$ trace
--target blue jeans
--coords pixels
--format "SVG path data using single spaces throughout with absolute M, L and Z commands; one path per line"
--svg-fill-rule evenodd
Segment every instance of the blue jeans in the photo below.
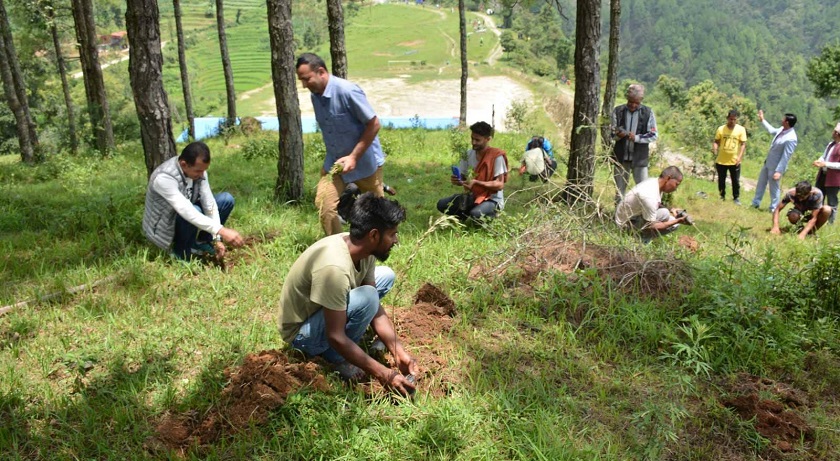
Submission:
M 765 190 L 769 183 L 770 200 L 771 200 L 769 209 L 772 213 L 780 202 L 780 187 L 781 177 L 779 180 L 775 180 L 771 177 L 775 174 L 775 170 L 771 171 L 765 164 L 761 170 L 757 181 L 756 192 L 752 202 L 752 206 L 758 208 L 763 198 Z
M 177 214 L 175 224 L 175 231 L 173 253 L 177 258 L 187 260 L 191 259 L 191 249 L 195 244 L 197 240 L 208 242 L 213 238 L 207 232 L 203 231 L 199 232 L 197 228 Z M 230 193 L 222 192 L 214 196 L 218 209 L 221 224 L 224 225 L 233 209 L 235 202 L 233 197 Z M 193 205 L 199 212 L 203 213 L 203 210 L 199 204 Z
M 348 295 L 345 330 L 346 335 L 355 343 L 359 342 L 379 309 L 381 300 L 392 288 L 395 282 L 395 273 L 388 266 L 376 266 L 375 271 L 375 287 L 364 285 L 351 290 Z M 322 308 L 312 315 L 303 323 L 291 344 L 293 348 L 300 350 L 309 355 L 319 355 L 332 364 L 344 362 L 345 358 L 332 348 L 327 340 L 326 325 Z

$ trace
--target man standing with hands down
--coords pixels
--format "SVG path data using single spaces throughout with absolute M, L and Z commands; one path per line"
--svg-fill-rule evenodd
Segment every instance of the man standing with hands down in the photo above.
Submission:
M 323 59 L 313 53 L 304 53 L 297 59 L 296 70 L 298 78 L 311 93 L 311 98 L 317 122 L 321 130 L 326 149 L 326 155 L 321 173 L 324 177 L 336 164 L 341 166 L 340 174 L 335 174 L 332 181 L 319 181 L 315 202 L 318 207 L 321 224 L 326 234 L 331 235 L 341 232 L 342 228 L 337 210 L 339 199 L 347 184 L 355 183 L 362 192 L 372 192 L 379 197 L 384 197 L 382 166 L 384 162 L 384 155 L 377 135 L 381 124 L 362 90 L 355 84 L 330 74 Z
M 771 201 L 769 211 L 774 212 L 780 200 L 781 180 L 798 142 L 798 138 L 794 129 L 797 119 L 794 114 L 786 113 L 782 120 L 780 128 L 774 128 L 765 120 L 763 110 L 758 110 L 758 117 L 768 132 L 774 135 L 768 154 L 758 178 L 755 195 L 752 201 L 752 208 L 759 208 L 765 191 L 769 184 L 770 197 Z
M 374 377 L 385 387 L 406 395 L 413 393 L 414 385 L 407 375 L 416 375 L 419 370 L 416 361 L 406 352 L 398 338 L 393 324 L 380 304 L 380 299 L 394 286 L 395 273 L 386 266 L 376 266 L 376 260 L 384 262 L 389 256 L 391 249 L 398 241 L 398 225 L 405 220 L 405 210 L 396 202 L 366 192 L 357 199 L 350 213 L 350 232 L 333 235 L 323 238 L 305 250 L 292 266 L 283 284 L 280 300 L 279 328 L 282 338 L 294 348 L 309 354 L 322 356 L 345 380 L 361 380 L 366 375 Z M 369 324 L 390 353 L 400 372 L 389 369 L 368 355 L 358 344 Z
M 642 104 L 645 94 L 645 86 L 638 84 L 630 84 L 626 93 L 627 102 L 614 108 L 612 115 L 611 124 L 614 141 L 612 158 L 613 162 L 614 178 L 617 190 L 616 195 L 616 203 L 620 202 L 624 195 L 628 184 L 631 171 L 636 185 L 648 178 L 649 150 L 649 145 L 657 140 L 657 127 L 654 113 L 651 108 Z
M 736 205 L 740 205 L 739 197 L 740 191 L 740 176 L 741 164 L 746 148 L 747 136 L 744 127 L 736 123 L 739 113 L 736 109 L 728 112 L 726 124 L 719 127 L 716 132 L 712 147 L 713 154 L 717 157 L 715 165 L 718 177 L 718 187 L 721 200 L 725 200 L 727 171 L 731 175 L 733 200 Z

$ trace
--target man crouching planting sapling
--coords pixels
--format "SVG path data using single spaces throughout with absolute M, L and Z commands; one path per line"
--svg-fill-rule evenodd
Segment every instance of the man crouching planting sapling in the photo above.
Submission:
M 406 395 L 413 393 L 414 385 L 410 378 L 419 371 L 417 363 L 405 350 L 398 338 L 393 324 L 380 304 L 380 300 L 394 285 L 395 273 L 386 266 L 376 266 L 376 260 L 384 262 L 389 256 L 392 247 L 398 243 L 398 225 L 405 220 L 405 209 L 396 202 L 367 192 L 358 198 L 350 213 L 350 232 L 325 237 L 306 249 L 291 267 L 282 288 L 280 300 L 279 325 L 282 338 L 293 347 L 309 355 L 324 357 L 345 380 L 361 380 L 367 375 L 374 377 L 385 387 Z M 367 354 L 358 344 L 369 325 L 389 351 L 400 371 L 391 370 Z

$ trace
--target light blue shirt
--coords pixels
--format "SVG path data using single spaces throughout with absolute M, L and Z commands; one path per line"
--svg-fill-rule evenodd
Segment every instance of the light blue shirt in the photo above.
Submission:
M 317 122 L 321 130 L 326 149 L 326 155 L 323 167 L 328 172 L 337 159 L 349 155 L 360 139 L 368 122 L 376 116 L 363 91 L 355 84 L 331 74 L 323 94 L 319 95 L 312 93 L 311 98 Z M 354 170 L 341 177 L 347 183 L 372 176 L 384 162 L 384 155 L 377 135 L 369 147 L 357 162 Z
M 793 128 L 786 130 L 772 127 L 765 118 L 762 122 L 767 131 L 775 136 L 771 144 L 765 163 L 769 170 L 783 174 L 786 171 L 788 163 L 798 143 L 798 138 Z

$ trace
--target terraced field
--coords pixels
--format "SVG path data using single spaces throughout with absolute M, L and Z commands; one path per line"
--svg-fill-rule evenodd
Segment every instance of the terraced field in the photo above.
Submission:
M 458 16 L 456 11 L 411 5 L 364 5 L 354 16 L 345 6 L 347 17 L 346 37 L 351 78 L 409 77 L 409 81 L 416 82 L 442 78 L 457 78 L 460 71 L 456 46 L 458 37 Z M 274 96 L 271 84 L 270 53 L 265 3 L 257 0 L 236 0 L 224 3 L 228 44 L 234 76 L 234 85 L 239 98 L 246 94 L 238 103 L 238 112 L 243 115 L 256 115 L 265 111 L 266 102 Z M 208 2 L 189 1 L 182 3 L 183 21 L 188 48 L 187 53 L 191 82 L 197 116 L 223 115 L 225 85 L 213 12 Z M 173 45 L 163 49 L 166 58 L 164 73 L 166 85 L 176 104 L 181 104 L 177 51 Z M 483 62 L 497 41 L 496 36 L 490 33 L 477 33 L 470 35 L 468 53 L 472 61 Z M 295 32 L 309 27 L 326 29 L 326 15 L 325 11 L 306 11 L 295 16 Z M 171 4 L 161 3 L 161 31 L 164 42 L 174 38 L 174 22 Z M 329 39 L 325 37 L 317 47 L 307 50 L 329 57 Z M 468 20 L 471 25 L 477 18 L 470 13 Z M 240 22 L 236 23 L 237 11 L 241 11 Z M 304 51 L 301 44 L 298 51 Z

